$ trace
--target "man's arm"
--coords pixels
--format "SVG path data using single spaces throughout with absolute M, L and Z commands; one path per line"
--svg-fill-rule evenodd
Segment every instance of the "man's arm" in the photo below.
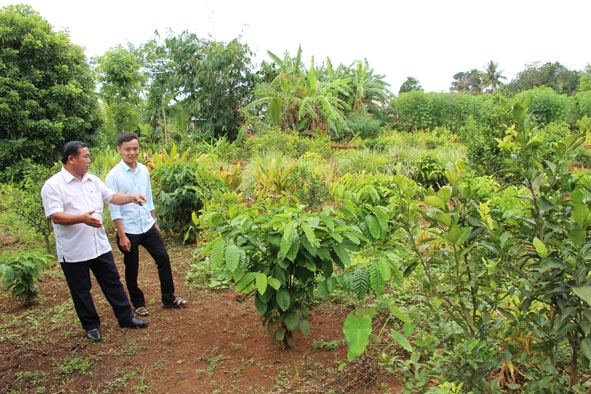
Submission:
M 50 216 L 52 220 L 55 224 L 66 225 L 71 225 L 83 223 L 89 226 L 98 228 L 102 227 L 102 222 L 97 218 L 93 216 L 95 211 L 94 210 L 87 212 L 81 214 L 72 214 L 64 212 L 58 212 L 54 213 Z
M 111 198 L 109 203 L 118 205 L 122 205 L 130 203 L 134 203 L 138 204 L 143 205 L 147 200 L 145 196 L 141 194 L 123 194 L 117 191 Z

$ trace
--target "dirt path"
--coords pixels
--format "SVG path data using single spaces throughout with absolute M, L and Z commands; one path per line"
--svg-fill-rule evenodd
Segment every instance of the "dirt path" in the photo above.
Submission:
M 370 363 L 350 363 L 339 373 L 339 366 L 346 361 L 346 346 L 343 340 L 342 326 L 349 309 L 335 304 L 320 305 L 310 314 L 311 334 L 307 339 L 296 333 L 297 349 L 283 350 L 271 343 L 251 300 L 241 301 L 240 295 L 230 290 L 217 290 L 187 286 L 184 279 L 192 257 L 190 248 L 174 248 L 171 252 L 177 295 L 187 298 L 191 304 L 184 310 L 162 309 L 160 305 L 156 267 L 148 257 L 142 253 L 140 279 L 150 310 L 150 327 L 144 330 L 120 329 L 97 284 L 92 289 L 102 323 L 103 343 L 93 343 L 86 340 L 72 306 L 67 287 L 59 266 L 45 272 L 40 301 L 31 307 L 23 307 L 5 292 L 0 292 L 0 393 L 327 393 L 397 393 L 404 387 L 401 382 Z M 122 273 L 122 255 L 115 251 L 118 267 Z

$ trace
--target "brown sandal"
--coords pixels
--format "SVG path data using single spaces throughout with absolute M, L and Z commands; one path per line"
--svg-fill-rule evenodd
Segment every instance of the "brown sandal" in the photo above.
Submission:
M 135 314 L 136 314 L 141 317 L 145 317 L 149 316 L 149 311 L 144 307 L 140 307 L 135 309 Z
M 184 299 L 180 297 L 176 297 L 174 301 L 171 303 L 163 303 L 163 308 L 182 308 L 186 306 L 188 302 Z

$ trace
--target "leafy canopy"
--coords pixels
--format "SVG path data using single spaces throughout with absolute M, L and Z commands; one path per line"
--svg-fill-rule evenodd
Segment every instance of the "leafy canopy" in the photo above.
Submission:
M 53 31 L 51 25 L 29 6 L 17 5 L 0 8 L 0 94 L 0 167 L 6 178 L 18 173 L 18 165 L 24 159 L 47 165 L 52 164 L 66 141 L 71 140 L 83 140 L 87 142 L 100 126 L 94 80 L 82 48 L 71 43 L 66 33 Z

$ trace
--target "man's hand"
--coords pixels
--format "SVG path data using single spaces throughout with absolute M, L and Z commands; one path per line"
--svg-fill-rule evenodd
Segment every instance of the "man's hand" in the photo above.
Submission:
M 126 237 L 125 233 L 119 233 L 116 235 L 120 238 L 118 239 L 120 248 L 125 252 L 129 252 L 131 249 L 131 243 L 127 236 Z
M 81 215 L 82 219 L 80 220 L 87 225 L 91 227 L 100 228 L 102 227 L 102 223 L 99 219 L 92 215 L 95 213 L 95 210 L 92 210 Z

